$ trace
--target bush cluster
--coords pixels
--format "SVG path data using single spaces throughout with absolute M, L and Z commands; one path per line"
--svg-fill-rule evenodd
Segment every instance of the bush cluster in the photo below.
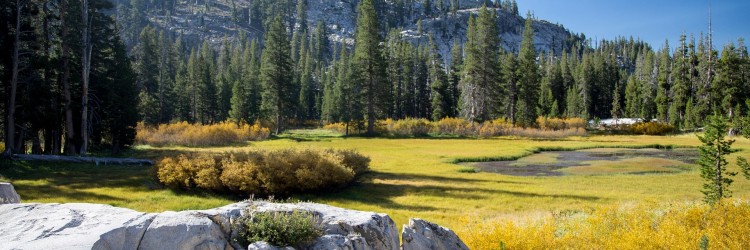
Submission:
M 308 243 L 321 236 L 323 232 L 322 226 L 318 223 L 319 217 L 307 211 L 297 211 L 285 212 L 281 211 L 271 212 L 260 212 L 248 211 L 243 215 L 233 221 L 233 225 L 238 234 L 234 240 L 243 245 L 247 245 L 259 241 L 267 242 L 275 246 L 285 247 L 288 246 L 302 248 L 305 243 Z
M 556 130 L 578 129 L 585 129 L 588 124 L 584 119 L 578 118 L 559 118 L 537 117 L 537 123 L 541 130 L 551 130 L 558 131 Z
M 385 130 L 389 132 L 391 135 L 398 136 L 426 136 L 432 131 L 434 126 L 430 121 L 426 119 L 421 119 L 407 118 L 398 120 L 386 119 L 381 126 L 385 127 Z
M 663 135 L 671 133 L 675 131 L 675 127 L 671 125 L 663 123 L 657 122 L 641 122 L 633 124 L 630 128 L 631 132 L 635 134 L 646 135 Z
M 5 150 L 5 144 L 4 142 L 0 142 L 0 153 L 4 152 Z
M 167 157 L 157 164 L 157 177 L 160 182 L 172 188 L 191 189 L 196 188 L 208 190 L 219 193 L 227 192 L 232 193 L 268 195 L 288 195 L 294 193 L 311 192 L 339 188 L 351 182 L 358 175 L 368 170 L 370 159 L 354 151 L 348 150 L 325 150 L 321 151 L 308 149 L 285 149 L 283 150 L 234 152 L 214 155 L 206 154 L 181 155 L 177 157 Z
M 266 140 L 270 135 L 270 130 L 262 126 L 258 123 L 252 125 L 248 124 L 238 124 L 230 122 L 225 122 L 207 125 L 194 124 L 190 124 L 186 122 L 180 122 L 171 124 L 163 124 L 156 127 L 147 127 L 142 123 L 138 123 L 136 141 L 141 144 L 145 144 L 155 146 L 216 146 L 229 145 L 251 141 Z
M 443 118 L 436 123 L 435 130 L 436 133 L 442 135 L 470 136 L 475 136 L 476 127 L 475 123 L 466 121 L 466 120 L 458 118 Z

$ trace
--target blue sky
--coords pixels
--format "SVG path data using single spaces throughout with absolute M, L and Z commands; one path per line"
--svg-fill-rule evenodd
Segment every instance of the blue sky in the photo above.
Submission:
M 665 40 L 669 39 L 671 49 L 678 43 L 680 33 L 685 32 L 689 37 L 690 33 L 694 33 L 697 41 L 700 32 L 708 33 L 708 7 L 711 6 L 713 15 L 714 47 L 718 49 L 730 42 L 736 42 L 739 37 L 745 38 L 747 46 L 750 36 L 750 0 L 634 0 L 628 1 L 620 0 L 616 1 L 608 0 L 517 0 L 519 7 L 519 12 L 524 16 L 530 9 L 538 18 L 555 23 L 559 23 L 575 33 L 583 33 L 589 38 L 597 40 L 614 38 L 620 36 L 639 38 L 649 43 L 656 49 L 662 48 Z

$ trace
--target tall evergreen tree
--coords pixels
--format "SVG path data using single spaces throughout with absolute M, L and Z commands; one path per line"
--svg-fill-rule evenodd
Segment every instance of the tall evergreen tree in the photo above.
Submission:
M 655 101 L 657 108 L 657 118 L 662 122 L 669 122 L 668 112 L 670 103 L 669 93 L 671 81 L 670 77 L 671 73 L 671 60 L 670 55 L 669 44 L 666 40 L 663 48 L 661 53 L 658 80 L 657 92 L 656 96 Z
M 678 126 L 682 125 L 682 124 L 685 119 L 685 110 L 688 99 L 690 95 L 690 90 L 689 86 L 690 82 L 690 70 L 688 54 L 688 47 L 686 41 L 686 35 L 682 34 L 680 38 L 680 44 L 673 56 L 674 62 L 671 80 L 672 78 L 673 83 L 671 87 L 672 99 L 672 103 L 670 109 L 670 121 L 673 125 Z
M 469 120 L 481 121 L 488 120 L 495 111 L 500 109 L 499 97 L 502 90 L 500 86 L 501 79 L 499 65 L 499 42 L 498 31 L 496 21 L 496 15 L 483 6 L 476 17 L 469 17 L 469 26 L 467 30 L 467 42 L 465 46 L 466 55 L 463 68 L 464 72 L 461 81 L 461 116 Z
M 294 113 L 294 103 L 296 99 L 292 76 L 293 67 L 290 55 L 290 45 L 287 39 L 287 34 L 281 16 L 276 16 L 270 27 L 265 40 L 265 48 L 262 53 L 261 80 L 263 88 L 262 97 L 262 104 L 263 112 L 266 117 L 275 117 L 275 133 L 278 134 L 284 129 L 284 120 L 288 114 Z
M 641 99 L 640 92 L 638 87 L 639 85 L 637 81 L 635 76 L 632 75 L 628 78 L 628 82 L 625 89 L 625 111 L 624 116 L 633 118 L 640 116 L 640 111 Z
M 463 50 L 461 46 L 458 41 L 454 41 L 454 43 L 451 49 L 451 62 L 449 76 L 449 85 L 451 109 L 450 108 L 448 116 L 453 117 L 458 116 L 459 106 L 459 100 L 461 95 L 459 90 L 459 86 L 461 81 L 461 74 L 463 66 Z
M 355 38 L 356 40 L 354 55 L 354 67 L 357 71 L 356 75 L 363 85 L 362 90 L 364 94 L 366 110 L 367 126 L 367 134 L 373 135 L 375 131 L 375 122 L 388 107 L 388 89 L 385 77 L 385 63 L 383 59 L 380 45 L 381 41 L 379 28 L 380 26 L 376 12 L 373 4 L 373 0 L 361 0 L 358 10 L 357 27 Z
M 432 37 L 430 35 L 429 44 L 429 59 L 428 63 L 429 73 L 429 80 L 431 88 L 432 120 L 437 121 L 451 115 L 452 108 L 450 88 L 446 74 L 442 64 L 443 62 L 439 50 Z
M 519 81 L 519 106 L 521 114 L 518 121 L 523 126 L 528 127 L 534 125 L 537 117 L 536 106 L 539 102 L 540 78 L 538 70 L 539 68 L 536 63 L 536 50 L 534 46 L 534 31 L 532 25 L 532 21 L 531 14 L 527 14 L 525 28 L 523 33 L 518 62 L 519 61 L 518 75 Z

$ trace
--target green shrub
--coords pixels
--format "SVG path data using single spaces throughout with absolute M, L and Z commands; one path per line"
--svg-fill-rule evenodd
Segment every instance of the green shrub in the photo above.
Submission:
M 277 212 L 255 212 L 250 211 L 233 222 L 235 229 L 238 233 L 238 237 L 234 239 L 243 245 L 247 245 L 254 242 L 260 241 L 264 241 L 276 246 L 290 246 L 299 248 L 321 236 L 323 232 L 322 228 L 318 223 L 319 217 L 307 211 Z
M 167 157 L 157 165 L 157 176 L 159 181 L 172 188 L 190 189 L 197 188 L 218 192 L 229 191 L 234 193 L 268 195 L 286 195 L 294 193 L 309 192 L 339 188 L 353 181 L 357 175 L 368 170 L 370 159 L 352 150 L 326 150 L 320 151 L 309 149 L 283 149 L 285 150 L 235 152 L 219 155 L 198 154 L 190 155 L 181 155 L 175 158 Z
M 631 128 L 632 133 L 636 134 L 645 135 L 663 135 L 668 134 L 674 132 L 675 128 L 674 126 L 668 124 L 657 122 L 641 122 L 633 124 L 630 128 Z

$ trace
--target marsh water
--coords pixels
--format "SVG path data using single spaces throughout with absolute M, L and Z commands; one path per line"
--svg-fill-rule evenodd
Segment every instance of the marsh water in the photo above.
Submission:
M 467 164 L 482 172 L 487 172 L 517 176 L 559 176 L 571 174 L 588 175 L 613 174 L 641 174 L 664 173 L 675 173 L 690 169 L 696 162 L 699 157 L 699 151 L 695 149 L 630 149 L 608 148 L 593 149 L 570 151 L 550 151 L 534 154 L 511 161 L 478 162 Z

